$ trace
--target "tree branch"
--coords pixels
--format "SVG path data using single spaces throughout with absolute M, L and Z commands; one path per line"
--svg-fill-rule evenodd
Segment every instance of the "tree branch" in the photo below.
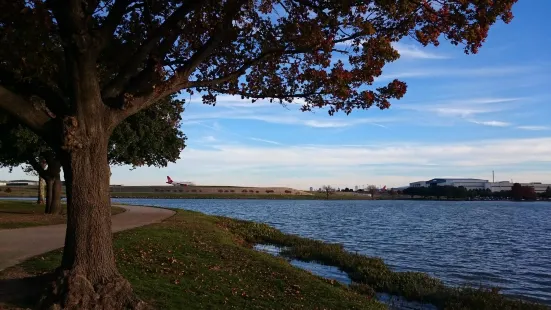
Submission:
M 117 27 L 120 23 L 122 18 L 126 12 L 128 6 L 132 0 L 116 0 L 109 12 L 100 29 L 94 33 L 100 38 L 100 43 L 97 48 L 98 52 L 102 50 L 110 41 Z
M 240 9 L 247 1 L 242 0 L 236 1 L 228 1 L 224 7 L 225 16 L 222 22 L 218 24 L 214 33 L 201 47 L 186 61 L 182 67 L 176 70 L 185 76 L 189 76 L 195 69 L 201 63 L 212 54 L 212 53 L 220 44 L 232 28 L 232 22 L 235 16 Z
M 162 25 L 155 29 L 149 37 L 137 50 L 122 67 L 122 68 L 118 75 L 103 88 L 102 93 L 102 98 L 105 99 L 117 97 L 123 90 L 126 84 L 132 77 L 138 73 L 142 63 L 162 39 L 170 34 L 173 30 L 184 17 L 198 6 L 202 4 L 202 1 L 198 0 L 188 0 L 170 15 Z
M 18 93 L 30 96 L 34 95 L 39 97 L 44 100 L 48 109 L 57 116 L 65 115 L 67 108 L 67 102 L 63 95 L 59 93 L 44 83 L 36 79 L 22 79 L 18 78 L 12 73 L 2 69 L 0 69 L 0 82 L 14 90 Z
M 4 87 L 0 85 L 0 108 L 8 113 L 26 125 L 35 132 L 40 135 L 44 135 L 47 130 L 52 119 L 46 112 L 39 109 L 30 102 L 26 100 Z
M 32 158 L 32 157 L 27 160 L 27 163 L 38 173 L 39 177 L 40 177 L 45 180 L 49 178 L 49 176 L 46 171 L 39 162 L 36 158 Z

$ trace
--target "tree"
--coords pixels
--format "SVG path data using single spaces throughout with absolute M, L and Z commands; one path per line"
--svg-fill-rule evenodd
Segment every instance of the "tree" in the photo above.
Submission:
M 522 198 L 523 193 L 521 184 L 519 183 L 514 183 L 511 190 L 511 194 L 513 199 L 516 200 L 521 200 Z
M 335 190 L 332 186 L 328 185 L 324 185 L 323 187 L 322 185 L 322 191 L 326 193 L 326 199 L 329 199 L 329 195 L 334 193 L 335 191 Z
M 368 185 L 367 188 L 367 190 L 370 194 L 372 199 L 374 199 L 375 195 L 376 194 L 378 190 L 376 186 L 374 185 Z
M 172 97 L 162 99 L 162 102 L 130 117 L 114 130 L 109 143 L 109 160 L 111 165 L 155 166 L 162 167 L 179 159 L 181 150 L 185 147 L 186 138 L 179 128 L 180 124 L 183 102 Z M 46 199 L 45 214 L 57 214 L 61 212 L 62 185 L 60 176 L 61 164 L 55 156 L 55 152 L 50 148 L 34 133 L 16 123 L 8 121 L 9 117 L 4 117 L 0 125 L 0 130 L 8 134 L 0 136 L 0 166 L 12 167 L 27 164 L 25 171 L 46 180 Z
M 286 104 L 302 97 L 304 111 L 325 107 L 330 115 L 340 111 L 348 113 L 355 109 L 390 108 L 390 100 L 402 98 L 406 91 L 406 84 L 396 79 L 384 86 L 373 87 L 374 78 L 381 75 L 383 67 L 401 56 L 391 45 L 405 37 L 415 38 L 423 45 L 438 45 L 441 37 L 456 45 L 463 44 L 466 53 L 476 53 L 486 38 L 489 28 L 498 20 L 509 22 L 512 18 L 511 9 L 516 0 L 483 1 L 473 0 L 433 1 L 389 0 L 373 1 L 269 0 L 236 0 L 214 1 L 172 0 L 147 1 L 139 0 L 57 0 L 13 1 L 1 0 L 0 5 L 0 44 L 5 47 L 0 52 L 0 107 L 45 140 L 63 165 L 69 207 L 66 240 L 59 272 L 61 284 L 44 303 L 64 307 L 77 305 L 81 308 L 105 307 L 110 308 L 134 307 L 137 302 L 128 283 L 120 275 L 115 267 L 110 228 L 109 171 L 109 138 L 116 127 L 128 117 L 179 91 L 199 92 L 205 104 L 215 104 L 218 94 L 238 95 L 253 100 L 264 98 Z

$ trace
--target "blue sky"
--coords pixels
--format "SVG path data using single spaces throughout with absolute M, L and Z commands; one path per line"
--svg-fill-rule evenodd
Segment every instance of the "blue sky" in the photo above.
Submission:
M 408 92 L 402 100 L 392 102 L 390 110 L 355 111 L 349 116 L 341 114 L 330 117 L 325 110 L 302 113 L 293 105 L 285 107 L 261 101 L 253 104 L 236 97 L 222 96 L 215 107 L 202 105 L 200 98 L 189 97 L 182 128 L 188 137 L 188 147 L 182 152 L 180 161 L 161 169 L 144 167 L 132 170 L 125 166 L 112 168 L 112 183 L 132 185 L 143 184 L 163 184 L 167 174 L 176 180 L 215 185 L 282 186 L 299 188 L 318 187 L 325 184 L 341 187 L 370 184 L 393 186 L 402 186 L 414 181 L 439 177 L 470 177 L 491 179 L 492 170 L 496 170 L 496 180 L 533 181 L 551 182 L 551 89 L 548 84 L 551 79 L 551 38 L 542 25 L 551 9 L 551 0 L 518 1 L 513 10 L 515 17 L 509 25 L 499 23 L 493 27 L 483 48 L 475 55 L 464 55 L 462 48 L 444 42 L 438 47 L 423 47 L 413 41 L 403 41 L 395 46 L 403 56 L 396 62 L 386 66 L 382 77 L 378 79 L 381 83 L 397 77 L 408 83 Z M 27 177 L 17 168 L 11 175 L 0 169 L 0 180 Z

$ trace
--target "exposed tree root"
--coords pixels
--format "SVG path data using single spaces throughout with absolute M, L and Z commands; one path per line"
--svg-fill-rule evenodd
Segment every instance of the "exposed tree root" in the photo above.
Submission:
M 74 270 L 66 271 L 59 271 L 56 280 L 51 284 L 46 293 L 41 299 L 38 306 L 39 309 L 48 309 L 52 310 L 65 309 L 75 310 L 80 309 L 101 310 L 105 309 L 116 310 L 121 309 L 144 310 L 153 309 L 144 302 L 139 300 L 132 290 L 131 286 L 128 281 L 121 276 L 117 275 L 100 283 L 93 284 L 83 273 Z

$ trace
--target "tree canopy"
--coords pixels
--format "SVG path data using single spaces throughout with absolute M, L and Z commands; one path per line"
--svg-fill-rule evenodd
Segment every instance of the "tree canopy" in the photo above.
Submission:
M 180 158 L 180 152 L 184 149 L 186 137 L 180 128 L 181 116 L 183 109 L 183 101 L 171 97 L 162 100 L 160 104 L 140 112 L 127 119 L 116 128 L 111 136 L 109 150 L 109 160 L 112 165 L 153 166 L 162 167 Z M 0 143 L 0 167 L 12 168 L 18 166 L 27 164 L 39 171 L 41 160 L 54 159 L 55 153 L 43 140 L 12 117 L 4 115 L 0 117 Z
M 327 106 L 330 113 L 341 110 L 347 113 L 356 108 L 368 108 L 375 105 L 382 109 L 389 108 L 391 99 L 403 97 L 407 85 L 397 79 L 375 89 L 369 87 L 382 72 L 384 65 L 400 57 L 391 44 L 409 35 L 423 45 L 438 44 L 443 38 L 454 44 L 462 44 L 466 53 L 476 53 L 486 38 L 490 26 L 500 19 L 508 23 L 512 17 L 511 9 L 516 0 L 468 0 L 438 1 L 424 0 L 330 1 L 312 0 L 252 1 L 238 0 L 216 1 L 171 0 L 163 1 L 124 0 L 88 1 L 45 1 L 1 0 L 0 8 L 0 45 L 11 47 L 0 50 L 0 95 L 15 102 L 15 94 L 29 99 L 46 111 L 46 115 L 34 112 L 33 120 L 27 120 L 27 124 L 38 130 L 52 115 L 66 115 L 74 106 L 71 91 L 70 55 L 75 52 L 98 66 L 89 77 L 98 81 L 102 102 L 112 110 L 114 123 L 172 93 L 182 90 L 202 92 L 204 103 L 214 103 L 219 93 L 242 95 L 249 98 L 270 98 L 289 102 L 298 97 L 304 98 L 304 110 Z

